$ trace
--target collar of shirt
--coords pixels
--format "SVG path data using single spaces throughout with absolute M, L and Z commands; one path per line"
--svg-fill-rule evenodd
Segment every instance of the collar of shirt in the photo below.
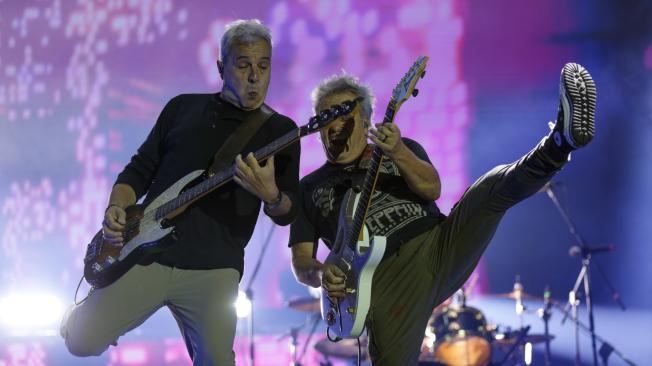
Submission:
M 327 159 L 326 164 L 339 169 L 349 172 L 360 170 L 366 170 L 369 168 L 371 159 L 373 154 L 374 145 L 368 144 L 362 154 L 355 160 L 349 163 L 343 164 L 330 162 Z
M 211 99 L 213 103 L 215 116 L 219 119 L 226 119 L 235 120 L 241 122 L 247 118 L 250 115 L 257 110 L 246 111 L 237 107 L 231 103 L 227 101 L 221 97 L 221 93 L 214 93 Z

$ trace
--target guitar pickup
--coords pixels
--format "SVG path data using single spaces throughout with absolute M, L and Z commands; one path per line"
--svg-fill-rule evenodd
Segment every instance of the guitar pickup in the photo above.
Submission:
M 92 265 L 93 272 L 98 273 L 102 271 L 103 269 L 103 267 L 99 264 L 97 262 Z

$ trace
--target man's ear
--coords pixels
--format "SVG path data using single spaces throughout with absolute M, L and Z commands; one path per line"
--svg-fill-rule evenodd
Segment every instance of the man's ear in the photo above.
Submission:
M 219 74 L 221 79 L 223 79 L 223 77 L 224 65 L 222 61 L 218 60 L 216 61 Z

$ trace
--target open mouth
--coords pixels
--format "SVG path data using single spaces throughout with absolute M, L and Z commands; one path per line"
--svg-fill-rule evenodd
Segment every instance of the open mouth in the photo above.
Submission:
M 248 97 L 252 99 L 257 98 L 258 94 L 258 93 L 254 91 L 251 91 L 247 93 Z
M 341 134 L 333 134 L 329 136 L 329 139 L 330 145 L 335 146 L 345 146 L 348 140 L 348 136 Z

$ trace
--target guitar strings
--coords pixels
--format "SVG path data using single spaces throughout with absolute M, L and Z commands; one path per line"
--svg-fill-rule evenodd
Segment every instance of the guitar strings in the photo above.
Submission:
M 352 101 L 346 101 L 337 106 L 334 106 L 328 109 L 328 113 L 325 117 L 322 113 L 314 117 L 321 119 L 320 124 L 337 119 L 338 118 L 353 111 L 357 103 L 363 99 L 359 97 Z M 124 240 L 125 234 L 132 234 L 139 228 L 140 224 L 143 220 L 150 220 L 157 214 L 158 209 L 171 202 L 169 201 L 155 209 L 145 212 L 141 217 L 133 218 L 132 220 L 128 220 L 122 232 Z M 234 173 L 233 173 L 235 165 L 232 165 L 228 171 L 229 177 L 221 183 L 227 183 L 233 179 Z M 293 130 L 279 139 L 281 139 L 296 132 Z M 99 253 L 104 243 L 104 242 L 103 240 L 99 246 Z M 222 174 L 217 174 L 215 178 L 219 177 Z

